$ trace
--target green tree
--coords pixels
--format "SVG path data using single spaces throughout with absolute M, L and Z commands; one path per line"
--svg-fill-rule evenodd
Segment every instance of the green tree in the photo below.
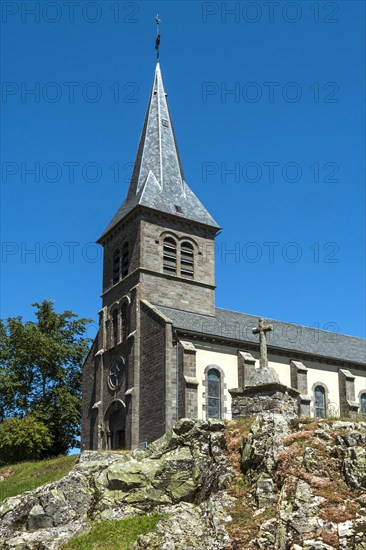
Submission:
M 0 419 L 15 417 L 21 418 L 30 415 L 47 427 L 51 435 L 52 442 L 43 452 L 44 457 L 65 454 L 70 448 L 77 446 L 80 432 L 81 384 L 81 367 L 91 341 L 85 335 L 90 319 L 80 318 L 70 310 L 60 314 L 55 311 L 52 300 L 45 300 L 41 303 L 32 304 L 36 309 L 36 321 L 23 322 L 21 317 L 10 318 L 0 322 Z
M 32 415 L 21 418 L 9 418 L 0 423 L 0 464 L 11 464 L 19 461 L 34 460 L 40 458 L 43 451 L 47 450 L 52 444 L 52 439 L 49 430 L 45 424 L 36 420 Z

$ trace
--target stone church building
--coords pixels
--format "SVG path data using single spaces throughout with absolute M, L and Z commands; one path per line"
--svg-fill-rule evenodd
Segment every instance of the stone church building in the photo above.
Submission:
M 251 330 L 258 324 L 258 317 L 215 307 L 215 277 L 214 240 L 220 227 L 186 183 L 158 62 L 127 197 L 98 241 L 104 248 L 103 287 L 98 333 L 84 363 L 83 376 L 82 449 L 108 449 L 142 447 L 161 436 L 181 417 L 230 419 L 232 411 L 230 389 L 250 387 L 250 378 L 259 366 L 259 339 Z M 301 414 L 312 416 L 366 414 L 366 364 L 365 341 L 359 338 L 327 332 L 278 321 L 270 321 L 274 330 L 267 335 L 268 363 L 276 372 L 281 383 L 298 391 Z

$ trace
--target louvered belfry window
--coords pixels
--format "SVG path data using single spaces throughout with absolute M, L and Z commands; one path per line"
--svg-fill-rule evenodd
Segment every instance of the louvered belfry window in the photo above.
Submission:
M 122 279 L 126 277 L 128 275 L 129 265 L 129 246 L 127 241 L 123 244 L 122 249 L 122 254 L 121 269 L 121 273 Z
M 183 242 L 181 245 L 181 254 L 180 258 L 181 268 L 181 274 L 183 277 L 192 278 L 194 277 L 194 253 L 193 246 L 188 242 Z
M 164 239 L 163 246 L 163 271 L 168 274 L 175 275 L 177 270 L 177 247 L 176 243 L 172 237 L 168 237 Z
M 120 276 L 120 251 L 121 250 L 117 249 L 114 251 L 113 258 L 113 269 L 112 278 L 113 284 L 115 284 L 119 282 Z

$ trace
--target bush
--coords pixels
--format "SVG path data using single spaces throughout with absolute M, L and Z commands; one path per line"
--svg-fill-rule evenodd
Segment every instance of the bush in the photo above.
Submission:
M 3 421 L 0 425 L 0 463 L 5 464 L 9 464 L 29 460 L 35 460 L 39 458 L 43 450 L 52 445 L 52 439 L 47 426 L 30 415 L 22 418 L 10 418 Z

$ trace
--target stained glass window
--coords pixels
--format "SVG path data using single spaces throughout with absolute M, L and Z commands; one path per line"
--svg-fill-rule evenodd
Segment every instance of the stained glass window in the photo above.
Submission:
M 325 417 L 325 391 L 323 387 L 321 386 L 316 386 L 314 392 L 315 417 L 321 417 L 319 418 Z
M 360 412 L 362 416 L 366 416 L 366 392 L 364 393 L 362 393 L 360 397 Z
M 208 388 L 208 417 L 211 418 L 219 419 L 221 415 L 221 385 L 220 374 L 218 370 L 214 369 L 210 369 L 207 376 Z

